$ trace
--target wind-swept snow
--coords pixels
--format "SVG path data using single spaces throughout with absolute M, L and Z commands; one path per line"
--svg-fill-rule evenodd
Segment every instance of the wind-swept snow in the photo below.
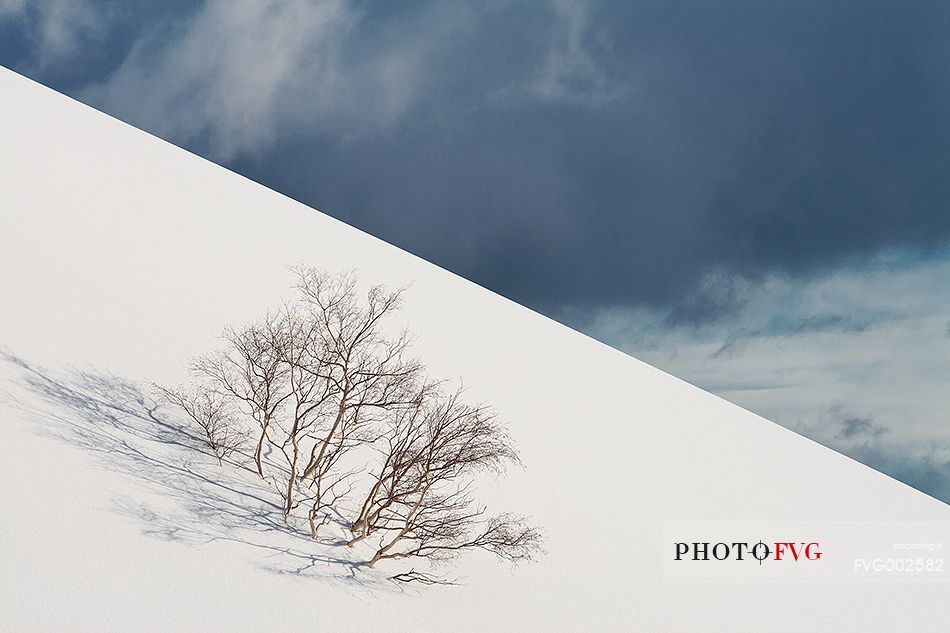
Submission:
M 675 521 L 950 521 L 950 508 L 934 499 L 358 231 L 8 71 L 0 70 L 0 429 L 0 631 L 60 631 L 333 630 L 578 631 L 945 631 L 950 615 L 946 584 L 664 584 L 663 524 Z M 356 564 L 361 555 L 327 541 L 319 544 L 281 521 L 274 496 L 249 472 L 219 467 L 168 408 L 156 407 L 147 385 L 180 383 L 190 357 L 214 348 L 222 325 L 251 319 L 289 293 L 287 266 L 300 263 L 332 271 L 358 269 L 362 280 L 394 286 L 412 281 L 401 316 L 417 335 L 416 351 L 436 375 L 462 377 L 472 399 L 490 401 L 508 423 L 526 467 L 482 489 L 492 507 L 522 511 L 545 529 L 547 556 L 513 571 L 476 552 L 459 561 L 462 586 L 416 589 L 395 585 Z

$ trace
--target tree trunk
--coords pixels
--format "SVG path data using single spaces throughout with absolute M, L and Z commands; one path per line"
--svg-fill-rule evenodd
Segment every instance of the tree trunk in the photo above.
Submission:
M 302 480 L 312 476 L 318 465 L 322 461 L 328 446 L 336 432 L 342 421 L 345 413 L 346 405 L 346 401 L 344 397 L 341 401 L 335 421 L 326 437 L 313 447 L 309 462 L 303 473 Z M 317 448 L 318 444 L 321 447 L 317 455 Z
M 267 430 L 269 422 L 266 416 L 265 416 L 261 423 L 261 432 L 255 453 L 255 461 L 258 474 L 264 480 L 264 476 L 262 464 L 262 456 L 264 443 L 267 436 Z

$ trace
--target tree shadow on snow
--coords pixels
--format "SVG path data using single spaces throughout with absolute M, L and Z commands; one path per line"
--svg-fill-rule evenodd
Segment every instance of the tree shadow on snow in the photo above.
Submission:
M 245 550 L 245 557 L 260 568 L 274 574 L 321 578 L 343 585 L 401 592 L 383 577 L 371 572 L 343 545 L 340 536 L 313 541 L 304 526 L 284 522 L 277 494 L 253 471 L 250 454 L 237 455 L 233 462 L 220 465 L 198 436 L 143 389 L 132 382 L 104 372 L 74 370 L 52 373 L 0 348 L 0 359 L 16 368 L 23 383 L 35 397 L 32 402 L 8 397 L 12 405 L 34 416 L 40 433 L 66 442 L 94 456 L 99 466 L 132 479 L 143 491 L 158 496 L 154 501 L 124 496 L 113 499 L 113 510 L 144 524 L 143 533 L 155 538 L 187 544 L 234 543 Z

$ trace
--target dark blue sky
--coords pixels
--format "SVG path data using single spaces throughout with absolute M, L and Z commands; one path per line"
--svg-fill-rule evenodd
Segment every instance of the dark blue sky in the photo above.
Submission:
M 950 209 L 950 3 L 939 1 L 812 0 L 454 1 L 325 0 L 128 2 L 84 0 L 0 0 L 0 63 L 613 344 L 942 498 L 950 501 L 950 325 Z

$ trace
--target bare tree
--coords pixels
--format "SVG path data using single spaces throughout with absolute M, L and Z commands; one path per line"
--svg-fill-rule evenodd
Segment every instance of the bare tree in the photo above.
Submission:
M 472 509 L 472 501 L 468 494 L 429 501 L 421 505 L 417 512 L 408 513 L 398 532 L 381 546 L 366 564 L 372 569 L 379 560 L 415 557 L 427 559 L 437 565 L 451 560 L 465 550 L 482 549 L 514 564 L 532 560 L 542 552 L 542 535 L 539 529 L 526 523 L 524 518 L 509 512 L 485 518 L 485 507 Z M 392 579 L 407 581 L 420 580 L 420 578 L 404 578 L 398 574 Z M 441 578 L 434 574 L 427 574 L 428 580 L 442 582 Z
M 486 408 L 465 404 L 459 391 L 447 397 L 436 396 L 394 416 L 391 428 L 383 443 L 383 462 L 352 526 L 351 546 L 377 532 L 381 534 L 376 551 L 367 564 L 372 568 L 379 560 L 416 557 L 439 563 L 455 557 L 465 549 L 482 549 L 515 563 L 530 559 L 541 551 L 541 533 L 518 516 L 506 514 L 485 518 L 485 508 L 475 504 L 471 476 L 480 471 L 502 472 L 506 466 L 520 462 L 507 434 L 493 413 Z M 416 572 L 411 580 L 422 580 Z M 410 580 L 400 575 L 399 580 Z
M 303 443 L 312 440 L 313 433 L 319 432 L 321 424 L 332 412 L 334 399 L 337 393 L 337 387 L 328 379 L 327 356 L 323 338 L 320 334 L 320 324 L 311 319 L 308 314 L 293 307 L 284 307 L 287 334 L 281 339 L 283 344 L 278 353 L 280 360 L 286 367 L 287 388 L 290 394 L 290 402 L 286 416 L 287 422 L 283 440 L 278 447 L 284 457 L 289 469 L 286 482 L 284 514 L 288 516 L 294 507 L 294 491 L 299 479 L 301 448 Z M 317 530 L 311 529 L 315 537 Z
M 423 369 L 418 361 L 406 358 L 410 340 L 404 331 L 394 336 L 387 335 L 385 328 L 387 318 L 399 309 L 404 289 L 389 291 L 380 286 L 371 287 L 362 301 L 357 293 L 353 274 L 334 277 L 312 269 L 297 269 L 303 309 L 308 311 L 324 350 L 320 375 L 328 382 L 335 404 L 332 419 L 313 445 L 303 476 L 313 488 L 321 489 L 323 479 L 344 449 L 361 442 L 360 433 L 388 411 L 411 405 L 419 398 Z
M 336 391 L 335 385 L 327 379 L 324 340 L 319 331 L 320 324 L 293 304 L 288 304 L 258 322 L 239 329 L 229 328 L 223 337 L 228 344 L 227 350 L 199 359 L 194 365 L 195 371 L 212 381 L 220 393 L 242 405 L 247 413 L 256 421 L 260 429 L 255 456 L 258 473 L 264 478 L 263 450 L 266 444 L 272 447 L 283 457 L 283 470 L 273 475 L 283 498 L 283 511 L 286 518 L 296 505 L 295 492 L 298 488 L 302 447 L 311 443 L 311 435 L 319 430 L 321 422 L 328 416 Z
M 417 474 L 425 444 L 427 440 L 426 413 L 423 403 L 420 399 L 413 407 L 397 410 L 391 418 L 391 428 L 383 437 L 383 447 L 380 451 L 383 458 L 372 484 L 362 503 L 359 513 L 351 523 L 350 529 L 353 536 L 347 545 L 351 547 L 369 536 L 378 528 L 386 528 L 387 518 L 382 515 L 395 505 L 403 502 L 423 485 Z
M 399 308 L 402 289 L 391 292 L 379 286 L 370 288 L 363 300 L 358 296 L 354 275 L 330 276 L 311 269 L 297 269 L 299 299 L 242 328 L 227 328 L 223 336 L 226 349 L 197 359 L 192 366 L 196 374 L 210 381 L 221 395 L 234 400 L 260 427 L 254 458 L 259 476 L 265 478 L 264 446 L 271 446 L 285 459 L 281 472 L 269 476 L 279 479 L 285 517 L 295 508 L 297 486 L 307 485 L 314 496 L 310 517 L 312 534 L 317 535 L 316 517 L 325 503 L 324 495 L 338 491 L 345 474 L 335 469 L 344 453 L 373 437 L 372 428 L 385 411 L 409 404 L 417 397 L 423 368 L 417 361 L 404 358 L 410 341 L 404 332 L 389 336 L 384 332 L 385 320 Z M 306 448 L 308 455 L 304 460 L 300 452 Z
M 201 428 L 219 463 L 255 431 L 254 461 L 258 475 L 273 484 L 283 500 L 282 508 L 285 521 L 304 502 L 312 538 L 316 539 L 321 526 L 334 519 L 344 524 L 352 509 L 347 500 L 354 490 L 368 486 L 350 526 L 350 547 L 371 537 L 376 549 L 366 564 L 371 568 L 381 560 L 417 558 L 437 565 L 468 549 L 483 549 L 514 563 L 530 559 L 541 551 L 541 533 L 514 514 L 489 515 L 475 502 L 473 476 L 484 471 L 498 473 L 520 461 L 503 426 L 489 408 L 463 403 L 460 391 L 444 396 L 439 383 L 425 377 L 422 363 L 409 356 L 410 338 L 392 322 L 400 307 L 404 288 L 391 291 L 376 285 L 361 295 L 352 274 L 333 276 L 308 268 L 297 268 L 297 299 L 240 328 L 229 327 L 223 332 L 224 349 L 193 361 L 198 386 L 193 390 L 163 390 L 167 399 L 184 409 Z M 392 577 L 401 582 L 448 583 L 445 578 L 413 568 Z M 359 461 L 372 456 L 375 467 Z
M 184 410 L 201 431 L 202 437 L 217 459 L 219 464 L 229 457 L 243 448 L 249 436 L 246 430 L 235 420 L 234 413 L 226 400 L 214 391 L 203 387 L 169 389 L 157 386 L 158 391 L 171 403 Z
M 259 431 L 254 457 L 258 474 L 264 479 L 263 454 L 265 444 L 270 440 L 271 426 L 280 410 L 292 395 L 288 385 L 288 368 L 283 361 L 284 350 L 288 333 L 288 324 L 281 313 L 270 313 L 261 320 L 240 329 L 228 327 L 222 336 L 227 346 L 224 350 L 197 358 L 192 365 L 192 371 L 201 378 L 207 379 L 219 394 L 236 402 L 256 421 Z

